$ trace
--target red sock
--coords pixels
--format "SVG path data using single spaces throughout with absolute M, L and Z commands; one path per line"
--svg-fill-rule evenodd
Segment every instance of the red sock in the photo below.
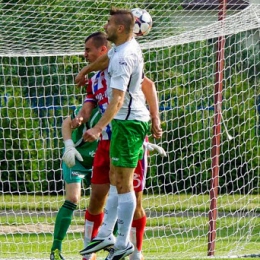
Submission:
M 97 215 L 93 215 L 88 212 L 88 210 L 86 210 L 85 215 L 85 220 L 88 220 L 89 222 L 93 222 L 93 228 L 91 238 L 92 239 L 97 236 L 98 230 L 100 226 L 101 225 L 103 220 L 104 214 L 103 212 Z
M 139 252 L 140 251 L 142 250 L 143 239 L 146 223 L 146 216 L 143 216 L 143 217 L 132 221 L 132 229 L 133 227 L 136 231 L 136 236 L 137 237 L 133 238 L 136 242 L 136 245 L 135 245 Z

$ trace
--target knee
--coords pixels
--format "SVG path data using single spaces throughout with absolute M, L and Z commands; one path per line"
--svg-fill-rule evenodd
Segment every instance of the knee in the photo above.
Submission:
M 66 198 L 67 201 L 69 201 L 74 204 L 78 204 L 80 199 L 80 196 L 78 196 L 75 194 L 76 195 L 71 195 L 67 197 Z

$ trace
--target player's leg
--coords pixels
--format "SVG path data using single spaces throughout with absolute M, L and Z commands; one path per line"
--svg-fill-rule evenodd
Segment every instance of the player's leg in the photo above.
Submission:
M 61 256 L 62 246 L 62 242 L 65 237 L 73 216 L 73 212 L 76 208 L 80 198 L 81 192 L 81 181 L 84 175 L 75 175 L 73 172 L 73 168 L 68 168 L 63 162 L 62 166 L 63 170 L 63 176 L 65 183 L 65 191 L 66 193 L 65 200 L 58 212 L 55 222 L 52 247 L 51 248 L 51 252 L 50 259 L 54 260 L 65 259 Z
M 127 137 L 123 134 L 125 126 L 116 130 L 113 123 L 113 133 L 112 138 L 114 146 L 112 150 L 110 146 L 110 158 L 115 158 L 120 164 L 123 163 L 123 165 L 116 165 L 110 164 L 110 174 L 115 176 L 115 182 L 110 179 L 111 183 L 109 193 L 109 198 L 114 197 L 113 201 L 107 209 L 109 209 L 109 214 L 105 214 L 104 220 L 98 235 L 89 245 L 82 253 L 89 253 L 96 252 L 108 246 L 110 241 L 113 246 L 112 232 L 117 219 L 118 217 L 118 234 L 113 255 L 113 259 L 116 257 L 130 255 L 134 249 L 133 245 L 129 242 L 129 238 L 132 220 L 134 214 L 136 203 L 135 194 L 133 188 L 133 174 L 139 158 L 141 154 L 143 141 L 146 133 L 143 129 L 148 130 L 148 124 L 140 124 L 133 121 L 129 123 L 131 128 L 132 127 L 134 134 Z M 124 163 L 129 163 L 129 157 L 130 159 L 130 163 L 132 167 L 125 166 Z M 142 133 L 136 133 L 136 128 L 140 127 L 138 131 Z M 129 143 L 130 138 L 130 148 L 125 146 Z M 136 134 L 140 136 L 137 142 Z M 123 159 L 120 159 L 123 153 Z M 106 209 L 104 213 L 108 213 Z M 134 160 L 131 160 L 133 156 Z M 107 222 L 108 218 L 110 222 Z M 118 155 L 120 158 L 117 159 Z
M 108 186 L 106 190 L 106 196 L 108 194 L 104 210 L 104 218 L 103 223 L 99 229 L 97 236 L 82 250 L 79 252 L 83 255 L 89 254 L 91 253 L 100 251 L 100 250 L 105 248 L 114 244 L 115 239 L 112 233 L 115 223 L 117 219 L 117 194 L 116 187 L 112 185 L 110 185 L 110 189 L 108 184 Z M 97 211 L 96 206 L 92 204 L 95 209 L 91 209 Z M 90 196 L 94 198 L 93 194 Z M 104 191 L 105 190 L 101 191 L 103 193 Z M 103 209 L 102 207 L 102 211 L 103 213 Z M 95 191 L 98 192 L 98 190 Z M 100 194 L 97 195 L 100 196 Z M 96 184 L 95 187 L 97 186 Z M 94 199 L 93 202 L 94 203 Z
M 116 184 L 118 195 L 118 206 L 117 210 L 118 222 L 118 234 L 115 245 L 115 248 L 125 248 L 128 246 L 131 227 L 131 225 L 136 207 L 136 200 L 135 193 L 133 187 L 133 180 L 134 168 L 126 168 L 124 167 L 110 166 L 116 168 L 114 169 L 116 176 Z
M 111 163 L 110 167 L 114 171 L 115 175 L 117 192 L 118 192 L 118 205 L 117 209 L 118 221 L 118 235 L 113 250 L 111 250 L 109 256 L 105 259 L 120 259 L 133 253 L 134 249 L 133 244 L 129 241 L 131 226 L 136 206 L 136 199 L 133 185 L 134 171 L 138 163 L 138 160 L 143 157 L 143 149 L 142 147 L 144 139 L 148 129 L 148 123 L 128 120 L 125 121 L 121 120 L 113 120 L 112 123 L 113 132 L 110 150 Z
M 114 202 L 114 205 L 111 205 L 109 209 L 110 210 L 107 219 L 109 218 L 109 215 L 113 215 L 114 219 L 110 223 L 109 230 L 107 227 L 108 222 L 104 222 L 100 229 L 104 228 L 102 229 L 104 234 L 104 229 L 108 230 L 112 235 L 113 228 L 117 219 L 117 228 L 118 228 L 116 240 L 113 248 L 111 248 L 110 252 L 106 259 L 124 259 L 124 257 L 130 255 L 134 250 L 133 244 L 129 241 L 130 231 L 136 204 L 135 194 L 133 188 L 133 178 L 134 168 L 118 167 L 110 164 L 111 171 L 115 172 L 116 185 L 115 198 L 117 197 Z M 110 188 L 110 194 L 111 192 L 111 186 Z M 113 211 L 111 211 L 111 206 L 112 208 Z
M 99 230 L 98 234 L 85 249 L 80 252 L 82 254 L 87 254 L 91 253 L 96 252 L 109 246 L 115 245 L 115 240 L 112 233 L 116 222 L 118 217 L 122 215 L 117 216 L 117 212 L 118 200 L 120 200 L 120 194 L 118 197 L 118 194 L 115 179 L 115 167 L 110 165 L 110 171 L 111 183 L 109 191 L 109 195 L 106 202 L 104 220 L 102 225 Z M 123 185 L 129 186 L 127 189 L 126 201 L 124 201 L 124 193 L 121 197 L 121 201 L 123 198 L 123 206 L 121 210 L 129 219 L 129 223 L 126 228 L 128 230 L 124 230 L 125 226 L 124 224 L 120 231 L 118 229 L 118 235 L 125 233 L 127 233 L 126 237 L 128 238 L 124 239 L 122 247 L 125 247 L 125 243 L 127 245 L 129 235 L 131 226 L 132 219 L 135 207 L 135 197 L 133 189 L 133 179 L 132 177 L 128 179 L 122 178 Z M 129 176 L 133 175 L 134 169 L 131 169 L 131 175 L 127 172 L 122 173 L 122 176 Z M 130 195 L 132 203 L 127 199 Z M 120 169 L 124 169 L 121 166 Z M 117 222 L 120 223 L 120 221 Z M 132 250 L 132 244 L 131 247 Z
M 146 214 L 144 209 L 142 205 L 142 200 L 143 190 L 145 186 L 145 183 L 147 171 L 147 160 L 148 154 L 146 150 L 146 148 L 142 159 L 138 161 L 138 164 L 135 170 L 133 183 L 136 197 L 136 207 L 133 219 L 130 235 L 130 239 L 135 248 L 134 252 L 130 256 L 129 260 L 143 260 L 142 250 L 143 238 L 145 230 L 146 222 Z
M 104 206 L 108 192 L 109 188 L 109 184 L 92 184 L 91 186 L 92 188 L 90 198 L 89 205 L 85 213 L 84 237 L 84 248 L 86 248 L 93 238 L 97 236 L 98 230 L 100 226 L 102 223 L 104 214 L 103 211 Z M 91 255 L 92 254 L 83 254 L 83 260 L 92 260 Z
M 145 211 L 142 206 L 142 197 L 143 191 L 138 191 L 140 192 L 135 192 L 136 198 L 136 203 L 137 201 L 136 208 L 134 214 L 130 235 L 130 240 L 134 246 L 135 248 L 133 254 L 130 255 L 129 259 L 132 260 L 143 260 L 142 250 L 143 238 L 145 230 L 146 222 L 146 215 Z
M 99 142 L 97 150 L 95 156 L 93 166 L 93 170 L 91 178 L 91 191 L 89 203 L 88 207 L 85 214 L 85 219 L 84 242 L 84 249 L 80 251 L 83 256 L 84 254 L 83 260 L 85 259 L 87 260 L 92 258 L 89 258 L 90 254 L 84 252 L 90 242 L 93 238 L 97 236 L 98 230 L 103 220 L 104 212 L 103 214 L 104 207 L 109 189 L 109 170 L 110 166 L 109 151 L 110 141 L 106 140 L 103 140 Z

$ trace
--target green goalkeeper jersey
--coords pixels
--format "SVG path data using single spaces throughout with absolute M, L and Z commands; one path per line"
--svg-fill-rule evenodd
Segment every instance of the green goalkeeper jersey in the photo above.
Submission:
M 95 108 L 92 112 L 90 119 L 87 123 L 83 124 L 77 128 L 72 132 L 72 139 L 75 145 L 75 147 L 81 155 L 84 161 L 80 162 L 85 168 L 90 169 L 92 168 L 93 161 L 95 152 L 97 148 L 98 141 L 90 142 L 84 142 L 83 137 L 84 132 L 88 129 L 92 128 L 98 121 L 100 119 L 101 115 L 97 108 Z M 76 108 L 71 116 L 71 119 L 74 119 L 77 115 L 81 108 L 81 106 L 80 106 Z

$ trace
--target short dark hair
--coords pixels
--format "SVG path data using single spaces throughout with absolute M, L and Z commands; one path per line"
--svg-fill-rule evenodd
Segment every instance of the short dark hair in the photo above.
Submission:
M 96 48 L 98 48 L 102 46 L 107 46 L 107 47 L 109 46 L 109 42 L 108 42 L 106 34 L 102 32 L 95 32 L 90 35 L 85 39 L 85 43 L 91 39 L 93 39 L 93 42 Z
M 135 21 L 134 16 L 131 11 L 131 10 L 124 9 L 120 9 L 113 7 L 110 9 L 110 13 L 111 17 L 112 15 L 116 17 L 116 23 L 120 25 L 120 24 L 124 25 L 127 34 L 128 33 L 133 32 L 134 25 Z

